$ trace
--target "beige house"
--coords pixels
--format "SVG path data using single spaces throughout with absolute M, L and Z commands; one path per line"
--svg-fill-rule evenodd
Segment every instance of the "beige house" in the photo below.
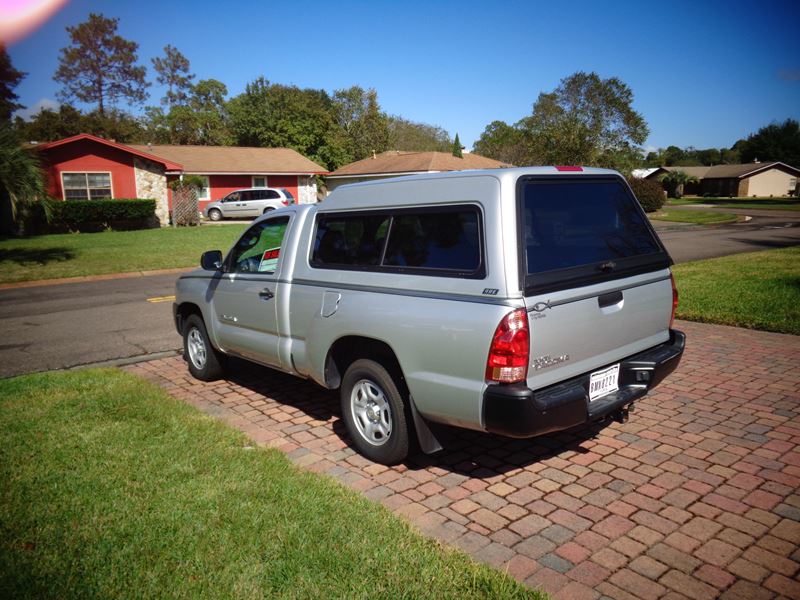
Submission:
M 434 152 L 386 151 L 341 167 L 325 176 L 329 193 L 340 185 L 385 178 L 424 173 L 473 169 L 489 169 L 509 167 L 509 164 L 467 152 L 460 158 L 446 152 Z
M 657 179 L 662 175 L 669 172 L 681 171 L 698 179 L 697 183 L 686 184 L 683 193 L 689 195 L 732 196 L 730 197 L 778 197 L 798 194 L 798 180 L 800 169 L 778 162 L 763 163 L 757 162 L 747 164 L 688 167 L 680 166 L 662 167 L 647 175 L 646 179 Z

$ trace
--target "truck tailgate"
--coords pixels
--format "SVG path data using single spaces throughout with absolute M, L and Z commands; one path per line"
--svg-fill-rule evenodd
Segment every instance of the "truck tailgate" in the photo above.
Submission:
M 535 295 L 525 298 L 530 330 L 530 362 L 527 383 L 530 388 L 535 390 L 575 376 L 611 365 L 619 360 L 668 340 L 672 295 L 669 271 L 665 270 L 563 291 Z

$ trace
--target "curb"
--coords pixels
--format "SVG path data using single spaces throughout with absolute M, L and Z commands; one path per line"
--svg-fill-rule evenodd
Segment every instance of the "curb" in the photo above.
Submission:
M 67 371 L 82 370 L 92 368 L 118 367 L 165 358 L 182 355 L 182 350 L 168 350 L 133 356 L 77 365 L 55 370 L 60 371 Z
M 0 284 L 0 290 L 26 288 L 50 285 L 58 285 L 62 284 L 124 279 L 167 274 L 173 274 L 186 272 L 194 267 L 186 267 L 156 270 L 148 270 L 131 272 L 115 273 L 87 276 L 82 276 L 66 278 L 46 279 L 40 280 L 6 283 Z

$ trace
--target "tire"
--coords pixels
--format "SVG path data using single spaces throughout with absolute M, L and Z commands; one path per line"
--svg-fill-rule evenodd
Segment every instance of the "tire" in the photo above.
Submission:
M 221 221 L 223 217 L 222 212 L 218 209 L 215 208 L 210 210 L 209 209 L 208 216 L 211 221 Z
M 266 214 L 270 212 L 271 211 L 276 210 L 272 207 L 266 207 L 263 211 L 262 215 L 263 214 Z
M 407 457 L 409 450 L 409 431 L 407 422 L 405 402 L 389 372 L 379 363 L 366 359 L 359 359 L 352 363 L 345 373 L 340 390 L 342 415 L 348 432 L 358 451 L 366 457 L 378 463 L 389 465 L 398 464 Z
M 187 361 L 189 370 L 193 377 L 202 381 L 213 381 L 221 378 L 224 372 L 225 356 L 215 349 L 210 342 L 204 323 L 201 317 L 197 315 L 190 315 L 185 322 L 183 329 L 183 344 L 184 356 Z

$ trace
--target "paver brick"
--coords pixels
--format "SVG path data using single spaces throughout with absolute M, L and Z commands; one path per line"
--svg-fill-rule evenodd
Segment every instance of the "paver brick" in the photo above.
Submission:
M 162 386 L 168 393 L 243 431 L 255 444 L 285 451 L 296 466 L 330 476 L 368 498 L 380 502 L 430 536 L 465 549 L 478 560 L 505 569 L 518 580 L 550 590 L 555 598 L 649 598 L 698 600 L 713 593 L 725 598 L 798 597 L 797 579 L 800 574 L 800 408 L 800 337 L 681 322 L 691 341 L 678 370 L 652 394 L 637 401 L 637 410 L 625 425 L 598 426 L 527 440 L 512 440 L 448 427 L 437 431 L 445 450 L 433 456 L 413 455 L 403 464 L 391 467 L 375 464 L 356 453 L 340 429 L 338 394 L 252 365 L 237 371 L 229 380 L 202 384 L 188 376 L 180 356 L 124 367 Z

